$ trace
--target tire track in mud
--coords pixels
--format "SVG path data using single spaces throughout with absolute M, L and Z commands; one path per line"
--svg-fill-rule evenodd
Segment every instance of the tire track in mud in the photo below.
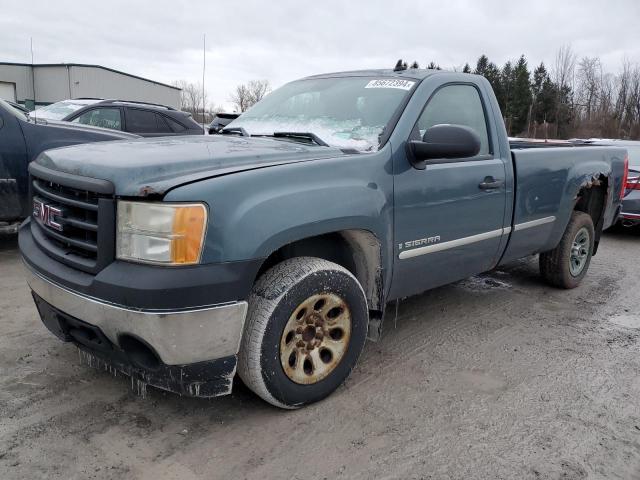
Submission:
M 522 260 L 511 266 L 401 301 L 396 329 L 392 317 L 386 319 L 385 332 L 379 343 L 368 343 L 352 378 L 332 396 L 303 410 L 283 412 L 263 404 L 238 384 L 232 396 L 208 401 L 180 398 L 150 389 L 145 400 L 127 393 L 128 381 L 78 365 L 73 348 L 56 344 L 39 323 L 26 289 L 15 284 L 9 299 L 0 296 L 17 318 L 0 319 L 0 386 L 15 381 L 42 383 L 39 387 L 25 385 L 12 393 L 24 397 L 9 406 L 0 395 L 0 453 L 9 445 L 12 450 L 0 459 L 0 477 L 6 480 L 47 476 L 51 478 L 276 478 L 538 478 L 640 478 L 640 354 L 637 329 L 624 328 L 608 320 L 635 307 L 640 277 L 633 263 L 640 252 L 640 244 L 618 236 L 605 238 L 582 287 L 572 291 L 558 291 L 545 286 L 538 278 L 535 259 Z M 10 276 L 18 275 L 19 260 L 14 252 L 10 257 Z M 25 352 L 32 355 L 21 363 L 16 362 Z M 20 321 L 31 334 L 21 334 Z M 0 287 L 12 283 L 0 277 Z M 19 333 L 9 340 L 5 332 Z

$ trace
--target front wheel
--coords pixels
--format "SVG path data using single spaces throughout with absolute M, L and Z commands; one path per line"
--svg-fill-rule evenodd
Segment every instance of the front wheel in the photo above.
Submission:
M 562 239 L 556 248 L 548 252 L 541 253 L 539 260 L 541 275 L 547 282 L 554 286 L 567 289 L 575 288 L 579 285 L 586 274 L 591 260 L 594 244 L 594 228 L 591 216 L 583 212 L 574 211 Z
M 249 310 L 239 355 L 238 372 L 244 383 L 254 392 L 269 403 L 282 408 L 295 408 L 318 401 L 327 396 L 342 384 L 354 366 L 363 348 L 367 334 L 368 312 L 365 295 L 357 279 L 346 269 L 332 262 L 312 257 L 300 257 L 284 261 L 267 271 L 256 283 L 249 298 Z

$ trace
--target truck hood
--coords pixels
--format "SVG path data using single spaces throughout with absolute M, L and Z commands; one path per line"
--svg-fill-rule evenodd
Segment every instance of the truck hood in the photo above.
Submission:
M 240 137 L 225 135 L 209 136 L 186 136 L 86 144 L 45 151 L 34 161 L 42 166 L 71 174 L 106 180 L 112 182 L 117 196 L 145 196 L 165 193 L 169 190 L 182 184 L 226 174 L 264 167 L 346 155 L 338 148 L 308 145 L 270 138 Z

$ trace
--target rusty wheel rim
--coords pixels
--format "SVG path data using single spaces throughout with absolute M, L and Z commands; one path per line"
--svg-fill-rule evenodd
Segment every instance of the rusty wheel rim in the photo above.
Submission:
M 323 293 L 310 296 L 294 309 L 282 333 L 280 344 L 280 354 L 281 364 L 285 373 L 289 379 L 298 384 L 313 384 L 319 382 L 330 374 L 342 360 L 347 350 L 351 334 L 351 315 L 347 303 L 338 295 L 331 293 Z

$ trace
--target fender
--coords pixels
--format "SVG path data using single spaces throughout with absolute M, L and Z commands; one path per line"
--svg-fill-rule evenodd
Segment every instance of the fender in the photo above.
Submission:
M 203 254 L 203 263 L 229 262 L 265 258 L 282 246 L 305 238 L 347 229 L 368 230 L 380 240 L 383 253 L 383 268 L 391 268 L 391 259 L 385 256 L 392 250 L 392 206 L 393 180 L 391 172 L 391 146 L 387 146 L 378 152 L 352 155 L 307 162 L 273 166 L 226 175 L 182 186 L 170 191 L 165 197 L 165 201 L 183 201 L 204 200 L 209 206 L 210 216 L 205 247 Z

